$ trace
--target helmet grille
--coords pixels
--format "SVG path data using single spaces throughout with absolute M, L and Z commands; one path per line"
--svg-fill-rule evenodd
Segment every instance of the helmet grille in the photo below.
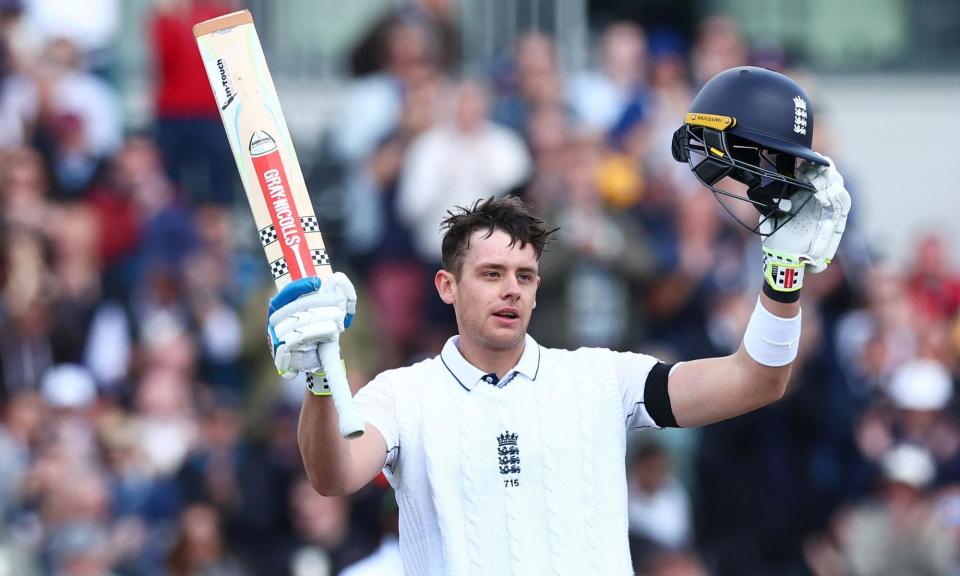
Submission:
M 700 126 L 685 125 L 675 132 L 672 145 L 674 158 L 687 163 L 700 182 L 712 191 L 725 210 L 740 224 L 755 233 L 761 234 L 760 229 L 764 229 L 763 235 L 771 234 L 792 218 L 812 197 L 814 190 L 810 184 L 796 179 L 797 169 L 800 161 L 797 157 L 774 150 L 738 136 Z M 758 224 L 747 224 L 741 212 L 727 203 L 730 199 L 751 204 L 761 215 Z M 775 226 L 762 226 L 773 218 Z

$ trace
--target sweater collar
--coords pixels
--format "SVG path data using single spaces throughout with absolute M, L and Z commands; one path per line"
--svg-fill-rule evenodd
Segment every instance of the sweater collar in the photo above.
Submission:
M 440 355 L 441 360 L 447 369 L 465 390 L 472 391 L 478 384 L 483 383 L 504 387 L 519 373 L 533 382 L 536 378 L 539 370 L 540 358 L 540 348 L 538 344 L 530 335 L 525 334 L 524 350 L 516 366 L 510 370 L 497 381 L 497 375 L 486 373 L 468 362 L 461 353 L 459 347 L 460 336 L 454 336 L 448 339 Z

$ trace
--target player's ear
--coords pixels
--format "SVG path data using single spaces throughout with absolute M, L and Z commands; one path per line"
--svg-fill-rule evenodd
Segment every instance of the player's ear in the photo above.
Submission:
M 456 279 L 453 274 L 442 269 L 437 271 L 435 278 L 435 285 L 442 301 L 447 304 L 455 304 L 456 283 Z

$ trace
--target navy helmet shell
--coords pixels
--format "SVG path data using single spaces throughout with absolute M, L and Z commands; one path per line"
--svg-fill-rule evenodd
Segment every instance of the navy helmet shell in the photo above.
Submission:
M 814 115 L 810 100 L 800 86 L 786 75 L 760 67 L 743 66 L 729 69 L 717 74 L 702 87 L 689 108 L 691 114 L 721 116 L 733 119 L 732 125 L 727 128 L 727 132 L 781 152 L 787 153 L 821 165 L 827 165 L 828 161 L 823 156 L 811 150 L 814 126 Z

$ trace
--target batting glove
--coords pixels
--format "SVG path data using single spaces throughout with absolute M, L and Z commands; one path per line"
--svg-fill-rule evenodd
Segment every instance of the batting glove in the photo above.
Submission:
M 320 347 L 335 347 L 339 358 L 339 335 L 350 326 L 356 312 L 356 290 L 347 276 L 339 272 L 324 280 L 317 277 L 303 278 L 290 283 L 272 298 L 269 305 L 267 331 L 275 364 L 279 373 L 286 378 L 293 378 L 301 372 L 314 373 L 322 370 Z
M 809 267 L 810 272 L 817 273 L 824 271 L 835 255 L 846 224 L 851 205 L 851 198 L 844 186 L 843 178 L 828 157 L 829 165 L 825 166 L 806 162 L 798 169 L 798 178 L 811 184 L 816 189 L 812 198 L 804 198 L 797 194 L 789 200 L 806 202 L 794 217 L 777 229 L 779 222 L 775 219 L 768 219 L 762 223 L 759 231 L 765 235 L 763 241 L 765 292 L 774 299 L 787 302 L 799 299 L 799 291 L 803 284 L 804 268 Z

